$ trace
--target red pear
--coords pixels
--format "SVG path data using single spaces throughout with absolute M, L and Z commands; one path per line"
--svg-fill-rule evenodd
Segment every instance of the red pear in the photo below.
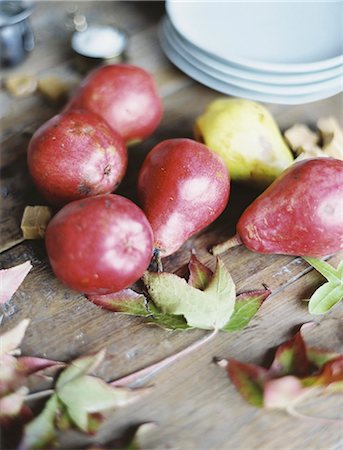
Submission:
M 152 255 L 153 236 L 151 228 L 142 210 L 131 201 L 121 196 L 114 194 L 105 194 L 71 202 L 62 208 L 49 223 L 46 231 L 45 240 L 47 252 L 51 266 L 56 276 L 65 284 L 75 290 L 88 294 L 106 294 L 118 291 L 127 287 L 138 280 L 149 265 Z
M 154 235 L 155 248 L 159 250 L 162 257 L 172 254 L 181 247 L 188 238 L 211 223 L 220 215 L 227 205 L 230 189 L 230 181 L 227 169 L 221 158 L 204 145 L 190 139 L 183 138 L 166 140 L 154 147 L 143 162 L 138 179 L 138 191 L 144 211 L 152 227 Z
M 213 248 L 213 253 L 218 254 L 236 244 L 242 243 L 249 249 L 256 252 L 270 254 L 282 254 L 298 256 L 321 257 L 335 253 L 343 248 L 343 161 L 336 159 L 323 157 L 305 160 L 295 163 L 285 171 L 244 211 L 237 224 L 237 234 L 230 240 Z
M 162 105 L 155 82 L 151 74 L 139 67 L 127 64 L 110 64 L 93 70 L 84 80 L 67 107 L 68 109 L 79 108 L 85 109 L 100 115 L 116 131 L 121 135 L 126 143 L 143 140 L 153 132 L 160 122 L 163 110 Z
M 127 151 L 121 136 L 112 130 L 102 118 L 90 112 L 78 110 L 74 110 L 57 115 L 41 126 L 34 134 L 30 142 L 28 150 L 28 167 L 33 180 L 40 191 L 51 204 L 62 205 L 74 200 L 98 194 L 109 193 L 115 190 L 124 176 L 127 165 Z

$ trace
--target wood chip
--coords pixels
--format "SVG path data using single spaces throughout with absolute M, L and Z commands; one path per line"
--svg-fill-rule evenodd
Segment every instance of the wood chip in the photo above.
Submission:
M 50 208 L 46 206 L 27 206 L 24 211 L 21 223 L 21 228 L 23 235 L 24 239 L 40 239 L 44 238 L 46 227 L 52 216 L 52 212 Z
M 71 84 L 55 76 L 50 76 L 52 77 L 47 77 L 39 80 L 38 85 L 38 89 L 41 94 L 51 102 L 59 102 L 65 100 L 71 88 Z
M 38 83 L 36 78 L 34 76 L 22 74 L 23 75 L 12 75 L 8 77 L 4 80 L 4 86 L 10 94 L 16 97 L 26 97 L 32 95 L 36 91 Z

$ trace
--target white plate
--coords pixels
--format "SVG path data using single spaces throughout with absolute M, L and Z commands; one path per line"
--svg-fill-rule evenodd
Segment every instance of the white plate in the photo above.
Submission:
M 209 65 L 203 64 L 203 62 L 194 57 L 193 53 L 184 46 L 181 46 L 181 42 L 179 40 L 175 40 L 175 37 L 172 33 L 167 21 L 163 21 L 161 27 L 161 32 L 173 51 L 181 56 L 191 64 L 203 72 L 217 79 L 244 89 L 247 89 L 265 94 L 284 95 L 303 95 L 337 88 L 341 87 L 343 91 L 343 77 L 340 76 L 317 82 L 298 85 L 290 85 L 288 84 L 275 86 L 268 83 L 257 82 L 243 79 L 222 72 Z
M 201 83 L 219 92 L 238 97 L 247 98 L 253 100 L 271 103 L 286 104 L 290 105 L 303 104 L 319 100 L 330 97 L 340 92 L 341 88 L 322 91 L 304 95 L 290 96 L 264 94 L 234 86 L 205 73 L 194 66 L 186 59 L 174 50 L 169 44 L 160 28 L 160 32 L 159 34 L 161 47 L 168 57 L 175 65 L 192 78 Z
M 166 4 L 167 12 L 176 30 L 197 47 L 222 61 L 264 71 L 281 72 L 304 72 L 321 70 L 343 64 L 343 42 L 342 37 L 343 9 L 341 1 L 305 1 L 301 2 L 276 0 L 264 2 L 256 1 L 244 2 L 227 1 L 223 2 L 211 1 L 185 1 L 167 0 Z
M 169 37 L 169 41 L 173 41 L 174 44 L 178 46 L 180 52 L 187 54 L 196 61 L 205 69 L 215 70 L 223 74 L 232 76 L 242 80 L 248 80 L 275 85 L 282 85 L 305 84 L 322 81 L 339 76 L 343 76 L 343 64 L 329 69 L 314 72 L 302 73 L 293 73 L 285 75 L 281 73 L 277 73 L 257 71 L 253 69 L 245 69 L 233 66 L 228 63 L 224 63 L 204 52 L 183 38 L 175 29 L 166 15 L 163 20 L 164 33 L 166 37 Z

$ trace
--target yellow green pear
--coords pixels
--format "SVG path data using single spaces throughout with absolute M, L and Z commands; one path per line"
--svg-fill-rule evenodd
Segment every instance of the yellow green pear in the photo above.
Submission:
M 203 142 L 225 160 L 232 180 L 242 181 L 260 187 L 266 187 L 294 161 L 293 154 L 286 144 L 276 122 L 268 110 L 261 105 L 250 100 L 231 98 L 220 98 L 210 103 L 203 114 L 196 119 L 194 131 L 195 139 Z

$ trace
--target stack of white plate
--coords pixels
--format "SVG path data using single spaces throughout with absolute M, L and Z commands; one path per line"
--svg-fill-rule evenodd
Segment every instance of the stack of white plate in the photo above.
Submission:
M 332 96 L 343 91 L 343 1 L 307 1 L 301 2 L 276 0 L 263 2 L 257 1 L 242 2 L 224 1 L 188 1 L 166 0 L 166 15 L 161 22 L 159 33 L 161 45 L 165 53 L 174 64 L 192 78 L 222 93 L 267 102 L 285 104 L 297 104 L 311 102 Z

